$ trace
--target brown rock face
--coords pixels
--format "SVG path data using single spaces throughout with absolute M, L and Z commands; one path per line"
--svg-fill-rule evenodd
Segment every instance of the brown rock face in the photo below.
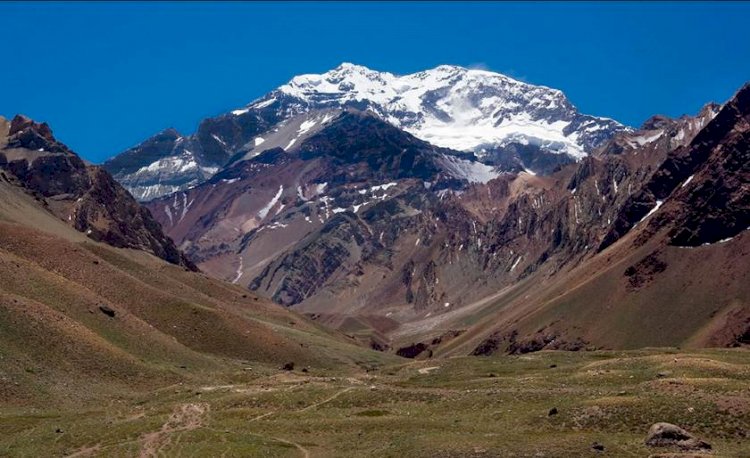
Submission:
M 680 196 L 681 212 L 675 215 L 675 228 L 670 232 L 671 244 L 679 246 L 699 246 L 705 243 L 713 243 L 731 238 L 750 227 L 750 143 L 750 85 L 743 88 L 732 101 L 725 106 L 715 119 L 717 126 L 710 126 L 702 132 L 697 144 L 686 154 L 695 155 L 708 155 L 707 160 L 686 186 L 685 192 Z
M 13 135 L 22 130 L 32 125 L 33 121 L 29 118 L 23 115 L 19 114 L 12 119 L 10 124 L 9 135 Z
M 73 152 L 55 139 L 47 123 L 37 123 L 20 114 L 11 121 L 5 144 L 0 150 L 0 167 L 13 175 L 24 188 L 38 195 L 50 211 L 93 239 L 118 247 L 145 250 L 169 262 L 193 269 L 197 269 L 176 247 L 170 238 L 166 236 L 146 208 L 139 205 L 128 192 L 100 167 L 87 165 Z
M 602 242 L 600 249 L 609 246 L 631 229 L 660 202 L 672 197 L 671 207 L 666 207 L 659 217 L 654 218 L 648 223 L 652 233 L 662 227 L 671 226 L 670 243 L 677 246 L 698 246 L 730 238 L 750 227 L 750 120 L 750 85 L 746 85 L 698 132 L 690 143 L 670 151 L 641 189 L 631 195 L 619 213 L 612 228 Z

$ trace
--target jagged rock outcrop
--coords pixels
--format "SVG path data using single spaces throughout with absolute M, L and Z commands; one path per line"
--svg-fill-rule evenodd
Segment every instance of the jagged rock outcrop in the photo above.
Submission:
M 169 262 L 193 269 L 197 268 L 176 247 L 147 209 L 138 204 L 133 197 L 104 170 L 100 167 L 88 165 L 63 144 L 55 139 L 47 123 L 37 123 L 26 117 L 18 115 L 7 126 L 7 133 L 0 144 L 0 167 L 11 174 L 28 191 L 36 194 L 53 213 L 94 240 L 101 241 L 117 247 L 145 250 Z

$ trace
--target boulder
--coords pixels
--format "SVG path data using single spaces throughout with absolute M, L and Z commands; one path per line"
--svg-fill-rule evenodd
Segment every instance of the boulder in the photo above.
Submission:
M 108 306 L 104 304 L 100 304 L 102 305 L 99 305 L 99 310 L 103 313 L 109 317 L 115 317 L 116 313 L 113 309 Z
M 647 437 L 645 441 L 646 445 L 653 447 L 663 447 L 676 446 L 685 450 L 706 450 L 711 449 L 711 445 L 704 441 L 699 439 L 680 427 L 669 423 L 662 422 L 651 425 Z

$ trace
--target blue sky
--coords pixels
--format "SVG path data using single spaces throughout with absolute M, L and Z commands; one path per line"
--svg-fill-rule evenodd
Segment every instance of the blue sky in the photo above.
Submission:
M 576 2 L 492 3 L 488 2 L 342 3 L 176 3 L 14 3 L 0 2 L 0 27 L 5 41 L 0 72 L 0 115 L 8 117 L 20 112 L 49 123 L 58 137 L 87 159 L 98 163 L 166 127 L 175 127 L 183 133 L 191 133 L 203 117 L 216 115 L 245 104 L 289 80 L 294 74 L 323 72 L 345 61 L 395 73 L 410 73 L 443 64 L 479 66 L 527 81 L 561 89 L 585 113 L 610 117 L 636 127 L 652 114 L 678 115 L 695 112 L 707 101 L 723 102 L 750 77 L 750 3 L 736 2 L 717 3 L 683 2 L 648 3 Z

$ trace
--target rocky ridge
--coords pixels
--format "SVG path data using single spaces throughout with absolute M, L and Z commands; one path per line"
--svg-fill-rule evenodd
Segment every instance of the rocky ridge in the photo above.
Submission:
M 104 242 L 116 247 L 144 250 L 172 263 L 195 269 L 195 265 L 180 252 L 147 210 L 136 202 L 133 198 L 110 174 L 100 167 L 89 165 L 54 137 L 47 123 L 38 123 L 26 117 L 19 115 L 9 122 L 0 118 L 0 168 L 4 173 L 4 179 L 17 185 L 34 194 L 39 201 L 55 215 L 92 239 Z

